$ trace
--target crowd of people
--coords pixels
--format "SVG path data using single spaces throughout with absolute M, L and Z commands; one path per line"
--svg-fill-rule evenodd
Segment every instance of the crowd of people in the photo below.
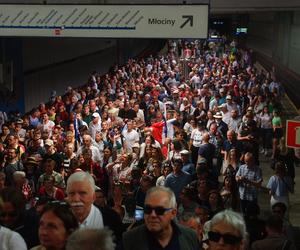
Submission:
M 294 192 L 294 164 L 298 159 L 293 149 L 285 148 L 281 101 L 285 91 L 273 72 L 258 71 L 254 66 L 251 53 L 247 50 L 239 49 L 236 42 L 212 43 L 193 41 L 168 41 L 168 54 L 129 60 L 124 66 L 112 66 L 108 73 L 102 76 L 95 71 L 88 77 L 87 84 L 79 88 L 68 87 L 64 95 L 60 96 L 54 94 L 46 104 L 42 103 L 26 115 L 9 119 L 3 116 L 0 134 L 0 237 L 14 237 L 13 243 L 3 240 L 1 244 L 16 244 L 2 249 L 115 249 L 152 249 L 251 249 L 263 249 L 261 241 L 271 242 L 270 237 L 277 237 L 276 246 L 285 246 L 279 249 L 294 249 L 294 240 L 288 220 L 289 194 Z M 267 184 L 270 194 L 270 209 L 274 214 L 266 221 L 258 219 L 259 211 L 258 197 L 263 180 L 259 158 L 263 155 L 269 159 L 274 172 Z M 102 230 L 104 226 L 110 229 L 114 236 L 107 230 Z

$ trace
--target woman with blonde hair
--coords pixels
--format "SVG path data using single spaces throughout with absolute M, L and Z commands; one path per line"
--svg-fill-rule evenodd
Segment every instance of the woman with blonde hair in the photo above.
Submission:
M 240 163 L 239 159 L 237 155 L 237 150 L 234 148 L 233 148 L 226 154 L 226 158 L 223 161 L 222 171 L 221 172 L 223 176 L 227 176 L 225 175 L 230 171 L 238 172 L 237 171 L 240 165 Z

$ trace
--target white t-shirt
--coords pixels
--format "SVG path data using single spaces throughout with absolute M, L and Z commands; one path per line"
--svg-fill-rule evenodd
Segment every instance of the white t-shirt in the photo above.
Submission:
M 27 250 L 27 248 L 26 244 L 24 240 L 20 235 L 20 234 L 9 229 L 5 227 L 1 226 L 0 229 L 0 249 L 3 250 Z
M 134 143 L 139 142 L 139 135 L 137 131 L 133 129 L 129 133 L 128 130 L 124 130 L 122 133 L 124 137 L 125 141 L 126 149 L 128 152 L 132 152 L 132 148 L 134 144 Z
M 199 129 L 197 128 L 193 130 L 191 134 L 192 145 L 195 147 L 200 147 L 201 143 L 202 143 L 202 139 L 203 135 L 206 131 L 199 131 Z
M 50 134 L 51 136 L 52 134 L 52 130 L 55 125 L 55 123 L 53 121 L 49 120 L 48 122 L 44 124 L 43 122 L 42 126 L 42 130 L 45 131 L 47 130 Z

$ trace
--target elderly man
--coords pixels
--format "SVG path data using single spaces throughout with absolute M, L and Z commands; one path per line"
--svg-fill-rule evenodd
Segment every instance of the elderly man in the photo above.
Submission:
M 147 193 L 145 201 L 144 212 L 145 224 L 137 227 L 123 234 L 123 250 L 138 249 L 148 250 L 153 249 L 182 249 L 187 250 L 200 249 L 196 234 L 193 230 L 177 224 L 173 221 L 177 214 L 176 203 L 176 199 L 174 193 L 169 188 L 161 187 L 152 187 Z
M 78 221 L 81 228 L 90 228 L 99 229 L 103 228 L 103 219 L 101 211 L 92 203 L 95 201 L 95 183 L 93 177 L 87 172 L 80 171 L 74 173 L 68 178 L 67 185 L 67 189 L 66 189 L 68 197 L 67 198 L 72 210 Z
M 92 159 L 94 162 L 98 162 L 98 163 L 102 162 L 102 157 L 101 153 L 97 147 L 93 145 L 92 137 L 90 135 L 86 134 L 82 136 L 83 140 L 83 143 L 79 148 L 77 152 L 77 156 L 78 156 L 83 153 L 83 150 L 86 149 L 90 149 L 92 152 Z
M 93 139 L 95 139 L 96 133 L 97 132 L 101 132 L 101 118 L 98 112 L 94 112 L 92 115 L 92 120 L 89 124 L 89 129 L 88 127 L 89 132 L 91 135 Z
M 263 180 L 262 177 L 261 169 L 256 165 L 255 166 L 254 158 L 252 153 L 247 152 L 244 157 L 244 160 L 245 164 L 240 166 L 236 174 L 236 180 L 239 184 L 239 192 L 241 203 L 241 209 L 244 215 L 246 213 L 246 209 L 250 202 L 251 203 L 257 203 L 258 190 L 261 186 Z

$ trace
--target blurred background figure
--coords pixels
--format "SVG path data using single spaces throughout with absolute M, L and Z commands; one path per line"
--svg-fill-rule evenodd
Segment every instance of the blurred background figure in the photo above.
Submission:
M 68 239 L 66 247 L 66 250 L 80 250 L 84 249 L 99 250 L 114 250 L 115 248 L 115 244 L 113 240 L 113 237 L 112 232 L 106 229 L 80 229 L 76 231 L 68 238 Z

